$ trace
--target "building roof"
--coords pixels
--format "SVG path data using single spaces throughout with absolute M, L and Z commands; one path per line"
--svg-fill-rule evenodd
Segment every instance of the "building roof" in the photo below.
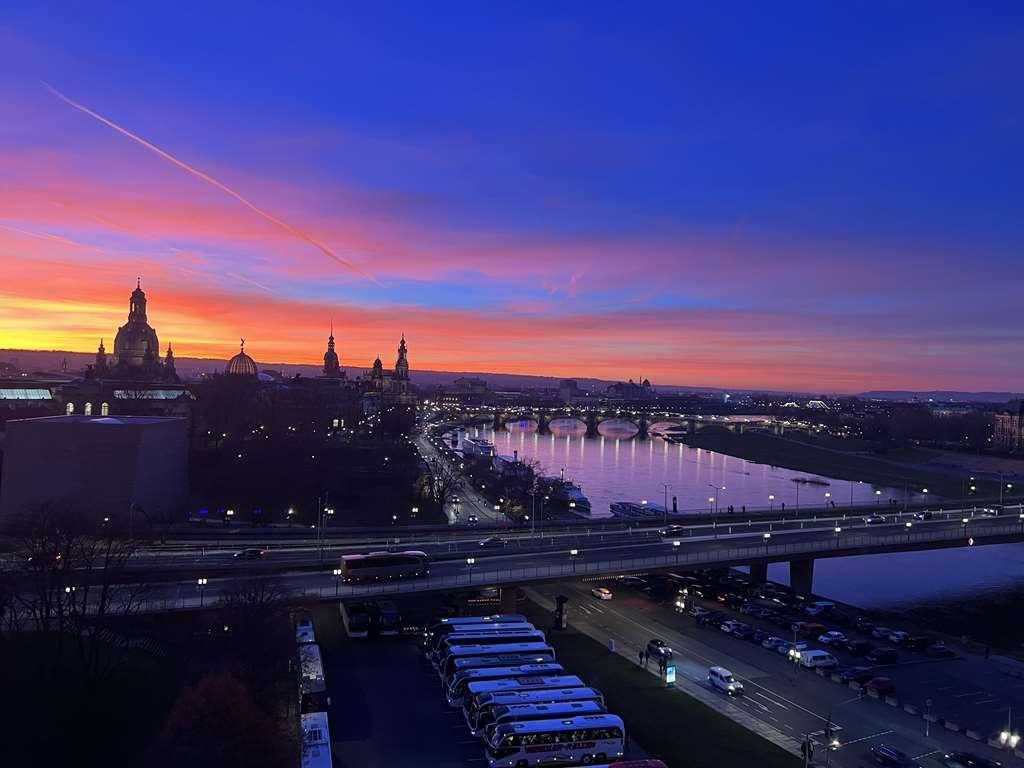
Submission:
M 225 373 L 232 375 L 257 377 L 258 373 L 258 369 L 253 359 L 244 352 L 244 338 L 241 343 L 240 351 L 228 361 Z

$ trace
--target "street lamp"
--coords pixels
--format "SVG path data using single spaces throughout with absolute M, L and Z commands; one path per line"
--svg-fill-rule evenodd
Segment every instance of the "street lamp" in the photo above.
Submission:
M 475 557 L 467 557 L 466 561 L 468 572 L 468 576 L 470 583 L 472 580 L 472 569 L 476 561 Z
M 913 524 L 913 523 L 909 521 L 905 523 L 905 527 L 907 534 L 908 538 L 907 540 L 909 544 L 910 539 L 910 535 Z
M 876 489 L 874 493 L 875 493 L 876 499 L 876 504 L 880 504 L 880 499 L 882 492 L 881 490 Z
M 335 576 L 336 582 L 336 597 L 338 596 L 342 571 L 340 568 L 335 568 L 333 571 L 333 575 Z
M 770 504 L 770 514 L 774 513 L 773 512 L 773 508 L 774 504 L 775 496 L 774 494 L 770 494 L 768 497 Z
M 197 578 L 197 584 L 200 594 L 200 608 L 204 607 L 203 606 L 204 596 L 204 590 L 207 584 L 208 579 L 204 577 Z
M 572 564 L 572 568 L 574 575 L 576 571 L 576 558 L 579 554 L 579 550 L 575 548 L 569 550 L 569 553 Z
M 412 506 L 411 509 L 411 514 L 412 518 L 417 516 L 419 511 L 419 507 L 417 506 Z
M 397 524 L 397 514 L 394 514 L 392 515 L 393 525 Z
M 771 537 L 771 533 L 766 531 L 763 535 L 763 539 L 765 546 L 765 550 L 767 554 L 769 542 Z
M 838 544 L 839 536 L 842 530 L 841 526 L 836 526 L 834 529 L 836 540 L 837 546 Z
M 709 515 L 713 514 L 714 510 L 714 506 L 715 498 L 714 496 L 710 496 L 708 497 L 709 507 Z

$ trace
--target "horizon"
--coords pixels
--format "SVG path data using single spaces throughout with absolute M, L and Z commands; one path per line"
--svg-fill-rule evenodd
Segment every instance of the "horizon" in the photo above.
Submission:
M 131 285 L 140 274 L 161 343 L 187 358 L 228 358 L 244 336 L 256 358 L 301 366 L 320 359 L 333 322 L 343 361 L 388 358 L 404 331 L 414 369 L 621 380 L 640 374 L 671 386 L 770 391 L 1017 391 L 1024 369 L 1014 267 L 1023 246 L 1020 111 L 1008 96 L 1024 87 L 1020 14 L 994 8 L 921 16 L 911 7 L 881 10 L 819 7 L 790 19 L 751 4 L 740 17 L 721 9 L 656 7 L 644 19 L 603 6 L 539 10 L 524 17 L 466 10 L 457 29 L 416 10 L 382 23 L 355 10 L 335 9 L 327 25 L 316 6 L 287 14 L 251 8 L 246 38 L 229 35 L 235 14 L 185 5 L 170 19 L 100 4 L 87 19 L 40 4 L 12 11 L 0 33 L 0 152 L 6 169 L 0 195 L 0 347 L 50 347 L 91 352 L 124 322 Z

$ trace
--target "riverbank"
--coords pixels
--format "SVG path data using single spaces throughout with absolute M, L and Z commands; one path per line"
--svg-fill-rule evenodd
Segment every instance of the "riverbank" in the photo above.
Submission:
M 902 488 L 906 483 L 913 489 L 928 488 L 930 493 L 948 497 L 959 497 L 962 492 L 963 479 L 928 466 L 909 462 L 894 462 L 861 453 L 852 453 L 814 445 L 760 432 L 738 434 L 713 431 L 704 431 L 681 436 L 682 442 L 691 447 L 717 452 L 754 462 L 846 480 L 859 481 L 875 485 Z

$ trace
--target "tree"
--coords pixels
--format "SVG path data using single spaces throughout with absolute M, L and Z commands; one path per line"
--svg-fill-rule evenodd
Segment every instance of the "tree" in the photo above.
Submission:
M 290 768 L 298 763 L 297 751 L 286 735 L 280 732 L 271 718 L 258 707 L 250 691 L 233 674 L 222 672 L 202 678 L 194 685 L 183 690 L 168 715 L 159 737 L 150 764 L 172 768 L 183 766 L 190 768 L 229 768 L 233 766 L 249 768 Z
M 286 663 L 293 649 L 294 642 L 288 610 L 289 591 L 278 579 L 254 577 L 241 579 L 224 592 L 219 605 L 224 624 L 230 627 L 232 640 L 232 661 L 258 698 L 262 699 L 277 679 L 280 666 Z
M 429 471 L 426 477 L 426 490 L 429 497 L 434 502 L 442 509 L 456 496 L 457 490 L 461 487 L 462 479 L 461 475 L 452 465 L 437 457 L 433 457 L 428 463 Z

